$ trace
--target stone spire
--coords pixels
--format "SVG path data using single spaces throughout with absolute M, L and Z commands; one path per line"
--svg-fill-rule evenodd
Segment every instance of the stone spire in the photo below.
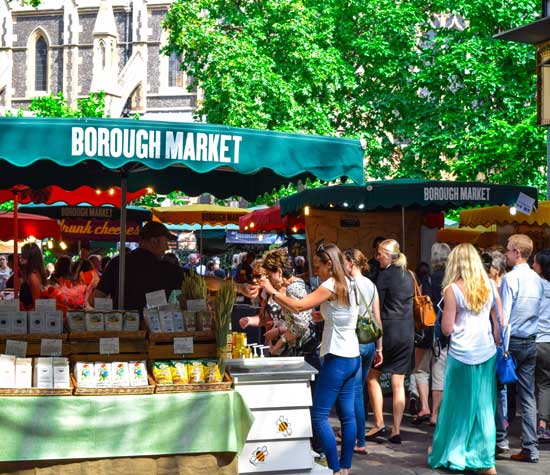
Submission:
M 94 37 L 97 36 L 110 36 L 116 38 L 118 37 L 117 29 L 111 2 L 110 0 L 101 0 L 100 5 L 93 32 Z
M 118 35 L 111 0 L 101 0 L 93 32 L 93 70 L 91 88 L 92 92 L 104 91 L 107 95 L 118 96 L 119 92 L 118 78 L 119 72 Z M 107 96 L 107 103 L 109 99 Z

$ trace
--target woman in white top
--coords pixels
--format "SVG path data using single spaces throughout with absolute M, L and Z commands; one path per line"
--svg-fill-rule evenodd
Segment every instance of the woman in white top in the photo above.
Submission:
M 433 447 L 427 461 L 432 468 L 441 467 L 454 470 L 473 470 L 485 475 L 495 475 L 495 455 L 496 433 L 495 420 L 496 398 L 496 351 L 495 342 L 500 342 L 495 306 L 502 313 L 500 298 L 494 284 L 489 279 L 485 271 L 479 254 L 471 244 L 459 244 L 450 254 L 443 283 L 444 307 L 441 325 L 443 334 L 451 336 L 445 378 L 444 395 L 433 440 Z
M 276 291 L 266 278 L 262 280 L 262 286 L 276 301 L 293 312 L 300 312 L 320 306 L 321 315 L 325 322 L 322 338 L 320 354 L 324 360 L 318 376 L 312 411 L 313 427 L 322 443 L 329 467 L 335 474 L 348 475 L 352 459 L 356 436 L 356 427 L 354 409 L 354 377 L 359 368 L 359 344 L 355 333 L 358 311 L 353 284 L 346 270 L 343 255 L 335 244 L 319 245 L 313 260 L 314 268 L 322 283 L 315 291 L 300 300 L 295 299 Z M 339 404 L 342 433 L 342 448 L 340 458 L 338 456 L 335 436 L 329 422 L 329 414 L 335 403 Z

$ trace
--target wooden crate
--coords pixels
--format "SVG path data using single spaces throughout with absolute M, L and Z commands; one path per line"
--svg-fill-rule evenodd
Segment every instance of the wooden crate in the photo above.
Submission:
M 195 332 L 154 333 L 148 332 L 147 349 L 147 359 L 151 361 L 157 360 L 168 359 L 216 358 L 216 345 L 215 336 L 212 331 L 206 332 Z M 193 337 L 193 353 L 184 354 L 184 355 L 174 353 L 174 338 L 181 337 Z
M 156 383 L 155 393 L 163 393 L 186 392 L 197 392 L 220 391 L 226 391 L 231 389 L 232 384 L 232 380 L 227 371 L 224 375 L 223 381 L 218 383 L 189 384 L 176 384 L 160 385 Z
M 147 351 L 146 338 L 146 331 L 124 332 L 102 331 L 100 332 L 73 332 L 69 333 L 70 350 L 71 354 L 99 354 L 100 348 L 100 338 L 119 338 L 119 345 L 120 355 L 136 353 L 145 355 Z
M 6 335 L 4 334 L 0 335 L 0 353 L 4 355 L 6 347 L 6 340 L 10 340 L 23 341 L 27 342 L 27 357 L 37 357 L 41 356 L 40 352 L 41 348 L 41 339 L 53 339 L 62 340 L 62 356 L 69 356 L 71 349 L 68 340 L 68 334 L 65 333 L 61 334 L 50 334 L 24 334 Z

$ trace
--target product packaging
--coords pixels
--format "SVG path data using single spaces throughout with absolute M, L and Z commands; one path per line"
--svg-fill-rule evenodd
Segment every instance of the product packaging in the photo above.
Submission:
M 32 358 L 16 358 L 15 363 L 15 388 L 32 388 Z
M 69 362 L 68 358 L 62 357 L 52 357 L 53 374 L 54 384 L 54 388 L 66 389 L 70 388 L 70 373 Z
M 67 320 L 70 332 L 82 332 L 86 331 L 85 317 L 85 313 L 82 311 L 67 311 Z
M 189 378 L 186 361 L 180 360 L 174 360 L 171 362 L 171 366 L 172 378 L 173 384 L 189 384 Z
M 112 385 L 115 387 L 129 387 L 130 385 L 129 377 L 128 362 L 113 362 L 111 365 L 111 375 Z
M 132 332 L 139 331 L 140 321 L 139 316 L 139 312 L 135 311 L 126 311 L 124 314 L 123 330 L 128 332 Z
M 130 386 L 148 386 L 148 379 L 146 366 L 145 361 L 130 361 L 129 366 Z
M 5 312 L 1 312 L 3 313 L 0 313 L 0 334 L 13 334 L 13 322 L 12 313 Z
M 12 315 L 12 324 L 13 324 L 12 328 L 13 334 L 27 334 L 28 330 L 28 319 L 27 312 L 14 312 Z
M 96 386 L 95 380 L 94 363 L 86 362 L 77 362 L 75 366 L 75 373 L 77 385 L 83 387 L 92 388 Z
M 96 387 L 100 388 L 103 387 L 112 387 L 111 376 L 111 363 L 101 362 L 96 362 L 94 368 L 96 380 Z
M 123 313 L 114 311 L 114 312 L 105 313 L 104 317 L 105 331 L 113 331 L 118 332 L 122 331 L 123 325 Z
M 194 311 L 183 311 L 183 316 L 185 324 L 186 331 L 189 332 L 195 332 L 196 330 L 196 315 Z
M 104 326 L 104 314 L 99 312 L 87 312 L 85 315 L 86 331 L 93 332 L 100 331 L 104 331 L 105 327 Z
M 0 388 L 11 388 L 15 387 L 15 364 L 16 358 L 15 356 L 0 354 Z
M 173 315 L 171 310 L 159 310 L 158 313 L 159 313 L 159 317 L 161 329 L 162 332 L 172 333 L 174 332 L 174 328 Z
M 34 378 L 33 382 L 34 387 L 41 388 L 53 388 L 53 372 L 52 357 L 39 357 L 34 359 Z
M 147 325 L 149 331 L 156 333 L 161 332 L 161 326 L 159 317 L 159 313 L 157 309 L 144 309 L 144 318 Z
M 63 331 L 63 315 L 62 311 L 56 311 L 51 311 L 45 312 L 45 333 L 52 334 L 61 334 Z
M 175 310 L 172 312 L 174 331 L 177 332 L 184 332 L 185 330 L 185 325 L 183 315 L 181 310 Z

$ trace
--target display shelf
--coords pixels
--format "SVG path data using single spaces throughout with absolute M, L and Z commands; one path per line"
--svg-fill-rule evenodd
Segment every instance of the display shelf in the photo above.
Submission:
M 207 358 L 216 358 L 216 342 L 210 342 L 207 343 L 194 341 L 193 349 L 193 353 L 178 354 L 174 353 L 173 339 L 162 345 L 149 345 L 147 349 L 147 359 L 152 361 L 156 360 L 171 359 L 184 359 Z
M 196 331 L 194 332 L 172 332 L 168 333 L 164 332 L 148 332 L 148 338 L 149 342 L 154 344 L 159 343 L 173 342 L 174 337 L 193 337 L 195 341 L 215 341 L 215 335 L 213 331 Z
M 73 394 L 74 389 L 74 385 L 71 379 L 71 388 L 34 388 L 36 387 L 28 388 L 0 388 L 0 397 L 7 396 L 69 396 Z
M 59 334 L 45 333 L 39 334 L 16 334 L 10 335 L 4 334 L 0 335 L 0 353 L 4 354 L 6 350 L 6 340 L 24 341 L 27 342 L 27 346 L 26 357 L 37 357 L 41 356 L 41 340 L 48 339 L 62 340 L 62 352 L 60 356 L 69 356 L 71 349 L 68 340 L 68 334 L 66 333 Z
M 73 375 L 71 375 L 72 384 L 74 385 L 74 396 L 102 396 L 125 395 L 136 395 L 153 394 L 155 391 L 155 383 L 151 375 L 148 375 L 149 385 L 147 386 L 121 387 L 90 388 L 86 387 L 79 387 Z
M 100 351 L 100 339 L 105 338 L 118 338 L 120 354 L 135 353 L 141 353 L 145 354 L 147 350 L 146 337 L 146 331 L 125 332 L 107 331 L 98 331 L 96 332 L 73 332 L 69 333 L 70 350 L 71 354 L 98 354 Z

